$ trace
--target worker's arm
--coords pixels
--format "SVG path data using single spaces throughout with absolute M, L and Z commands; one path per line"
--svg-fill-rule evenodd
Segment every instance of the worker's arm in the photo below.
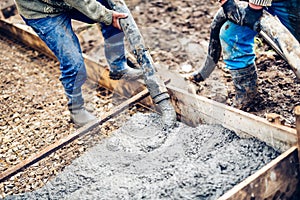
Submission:
M 100 3 L 95 0 L 63 0 L 72 7 L 76 9 L 91 19 L 98 22 L 102 22 L 107 25 L 112 25 L 120 29 L 120 26 L 118 22 L 120 18 L 126 18 L 128 14 L 115 12 L 113 11 L 108 9 Z
M 245 10 L 245 15 L 243 20 L 242 21 L 242 25 L 248 26 L 249 27 L 254 30 L 259 31 L 260 29 L 260 25 L 259 27 L 258 22 L 261 17 L 263 13 L 263 7 L 267 6 L 271 6 L 272 0 L 249 0 L 249 2 L 248 6 Z

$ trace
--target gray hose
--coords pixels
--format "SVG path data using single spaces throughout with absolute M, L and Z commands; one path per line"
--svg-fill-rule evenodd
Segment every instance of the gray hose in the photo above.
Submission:
M 130 47 L 143 71 L 145 83 L 153 100 L 158 106 L 162 113 L 162 117 L 165 128 L 171 128 L 175 125 L 176 119 L 176 113 L 170 101 L 170 97 L 164 83 L 155 73 L 154 63 L 150 54 L 148 50 L 145 46 L 145 44 L 141 34 L 127 6 L 123 0 L 107 0 L 111 8 L 116 11 L 122 13 L 127 13 L 128 17 L 120 20 L 120 24 L 127 40 L 128 40 Z
M 227 20 L 222 8 L 220 8 L 214 18 L 211 24 L 210 40 L 209 43 L 208 50 L 208 54 L 205 61 L 203 66 L 196 72 L 192 75 L 194 80 L 197 82 L 203 81 L 207 78 L 208 78 L 215 68 L 217 63 L 220 58 L 222 49 L 220 40 L 219 36 L 221 28 L 223 25 Z

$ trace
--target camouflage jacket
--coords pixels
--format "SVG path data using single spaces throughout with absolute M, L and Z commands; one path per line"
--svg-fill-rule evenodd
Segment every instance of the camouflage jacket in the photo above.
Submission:
M 28 19 L 35 19 L 47 17 L 56 16 L 64 12 L 66 12 L 74 8 L 93 20 L 98 22 L 102 22 L 108 25 L 112 24 L 112 11 L 106 8 L 101 4 L 95 0 L 15 0 L 19 13 L 24 17 Z

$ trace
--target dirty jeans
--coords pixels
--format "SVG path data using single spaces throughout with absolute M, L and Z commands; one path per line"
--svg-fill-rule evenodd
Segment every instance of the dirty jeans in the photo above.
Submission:
M 91 24 L 96 23 L 76 10 L 72 10 L 72 11 L 61 14 L 55 17 L 51 17 L 36 19 L 27 19 L 23 18 L 27 25 L 31 26 L 38 35 L 52 51 L 60 62 L 60 69 L 61 73 L 60 80 L 61 81 L 68 99 L 68 106 L 70 110 L 79 108 L 84 104 L 84 100 L 82 96 L 81 88 L 87 78 L 85 65 L 79 41 L 72 28 L 71 19 L 73 19 Z M 124 33 L 112 26 L 108 26 L 102 23 L 101 24 L 101 29 L 105 42 L 104 46 L 105 48 L 105 55 L 111 71 L 121 71 L 125 69 L 125 64 Z M 108 7 L 106 1 L 100 0 L 99 2 Z
M 228 20 L 222 27 L 220 34 L 220 36 L 223 52 L 223 58 L 227 68 L 231 70 L 244 68 L 252 64 L 254 64 L 255 60 L 254 45 L 254 38 L 258 33 L 245 26 L 241 26 L 234 23 Z M 283 25 L 287 27 L 290 32 L 295 36 L 298 41 L 300 40 L 300 0 L 284 0 L 286 1 L 274 2 L 273 1 L 272 6 L 265 8 L 270 14 L 277 16 Z

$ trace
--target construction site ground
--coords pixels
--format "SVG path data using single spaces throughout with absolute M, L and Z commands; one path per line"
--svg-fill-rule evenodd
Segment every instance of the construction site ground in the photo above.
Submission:
M 205 59 L 209 40 L 210 24 L 214 15 L 219 7 L 219 5 L 213 1 L 197 1 L 193 0 L 177 1 L 162 1 L 158 0 L 148 1 L 143 1 L 135 0 L 127 2 L 130 9 L 144 37 L 146 45 L 149 49 L 153 59 L 156 64 L 158 71 L 162 71 L 161 76 L 164 76 L 164 71 L 168 70 L 183 77 L 200 68 Z M 245 111 L 261 117 L 266 117 L 275 113 L 281 116 L 279 121 L 288 126 L 295 127 L 295 118 L 293 112 L 294 107 L 300 102 L 300 83 L 287 63 L 258 35 L 255 41 L 255 52 L 257 56 L 256 63 L 258 71 L 258 94 L 254 105 Z M 182 84 L 176 86 L 190 90 L 195 93 L 225 104 L 232 106 L 234 97 L 234 87 L 229 72 L 225 69 L 225 65 L 221 58 L 217 67 L 209 78 L 205 81 L 196 85 L 189 82 L 178 81 Z M 103 55 L 102 40 L 98 38 L 99 30 L 94 26 L 83 26 L 76 30 L 79 33 L 83 48 L 85 53 L 97 59 L 104 64 L 106 63 Z
M 70 122 L 66 104 L 67 100 L 63 93 L 63 89 L 59 81 L 59 64 L 56 60 L 50 59 L 35 51 L 1 37 L 0 48 L 6 50 L 1 52 L 0 72 L 1 76 L 0 85 L 2 91 L 0 101 L 1 116 L 0 121 L 0 131 L 6 135 L 0 138 L 1 147 L 0 151 L 0 171 L 6 170 L 54 141 L 74 132 L 75 128 Z M 197 1 L 193 0 L 177 1 L 144 1 L 134 0 L 127 3 L 143 35 L 157 68 L 170 70 L 181 77 L 200 67 L 205 58 L 209 37 L 209 27 L 214 14 L 218 8 L 218 4 L 213 1 Z M 285 125 L 295 127 L 295 121 L 293 113 L 294 106 L 300 102 L 300 84 L 287 64 L 267 45 L 261 39 L 257 37 L 256 46 L 260 103 L 247 111 L 263 118 L 269 113 L 276 113 L 282 116 L 282 120 Z M 74 142 L 4 182 L 0 184 L 0 197 L 32 191 L 43 186 L 55 177 L 76 158 L 83 154 L 86 150 L 98 143 L 113 131 L 117 129 L 137 111 L 148 112 L 141 108 L 135 106 L 130 108 L 120 115 L 100 127 L 92 133 Z M 198 95 L 202 95 L 228 105 L 232 105 L 234 94 L 232 82 L 228 72 L 224 69 L 224 65 L 221 60 L 216 69 L 207 81 L 197 85 L 187 82 L 183 88 L 188 87 Z M 84 53 L 97 60 L 107 66 L 103 51 L 103 39 L 97 25 L 88 25 L 74 21 L 74 29 L 78 35 Z M 86 98 L 87 107 L 100 117 L 102 113 L 109 110 L 123 100 L 119 96 L 88 81 L 84 91 Z M 256 167 L 243 173 L 235 182 L 228 183 L 230 187 L 223 187 L 223 191 L 216 194 L 219 195 L 265 164 L 268 160 L 261 161 Z M 269 158 L 275 158 L 276 153 L 263 153 L 259 146 L 257 152 L 253 151 L 253 155 L 265 155 Z M 227 163 L 219 163 L 217 168 L 231 171 L 232 166 Z M 8 20 L 23 23 L 19 17 L 14 17 Z M 215 197 L 207 190 L 208 197 Z M 124 159 L 119 165 L 127 165 Z M 218 146 L 215 140 L 212 145 Z M 76 194 L 80 198 L 79 189 Z M 154 171 L 158 168 L 150 168 Z M 150 183 L 148 187 L 154 187 Z M 244 167 L 241 163 L 239 167 Z
M 222 103 L 232 106 L 234 97 L 234 87 L 229 72 L 225 69 L 225 65 L 221 58 L 215 70 L 207 80 L 198 84 L 193 84 L 187 81 L 182 81 L 184 77 L 201 67 L 205 59 L 209 40 L 210 24 L 214 15 L 219 8 L 219 5 L 213 1 L 196 1 L 192 0 L 178 1 L 161 1 L 159 0 L 147 1 L 134 0 L 127 3 L 145 40 L 146 45 L 149 50 L 158 70 L 162 72 L 161 76 L 163 77 L 166 70 L 178 74 L 180 79 L 178 87 L 188 89 L 192 92 L 209 98 Z M 258 73 L 258 93 L 255 105 L 245 111 L 261 117 L 266 117 L 266 115 L 275 113 L 281 116 L 281 122 L 288 126 L 295 127 L 295 118 L 293 114 L 293 109 L 300 101 L 300 83 L 287 63 L 258 35 L 255 39 L 255 52 L 257 56 L 256 62 Z M 78 35 L 84 53 L 96 60 L 103 65 L 107 65 L 103 50 L 103 39 L 98 25 L 85 24 L 80 22 L 74 21 L 74 30 Z M 12 17 L 11 21 L 19 23 L 24 23 L 21 18 Z M 163 78 L 167 78 L 168 74 Z

